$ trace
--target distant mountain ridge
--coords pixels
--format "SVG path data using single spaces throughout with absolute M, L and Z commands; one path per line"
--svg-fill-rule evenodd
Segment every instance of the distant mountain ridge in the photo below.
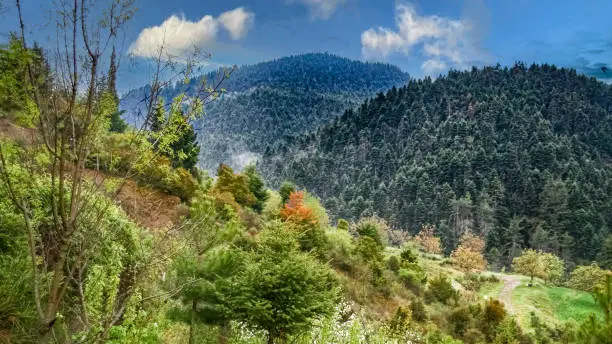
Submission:
M 401 86 L 409 80 L 409 75 L 394 65 L 356 61 L 325 53 L 313 53 L 287 57 L 238 68 L 222 86 L 228 91 L 223 97 L 206 108 L 206 115 L 195 124 L 201 149 L 200 166 L 213 172 L 220 163 L 227 163 L 238 169 L 262 155 L 266 146 L 284 137 L 299 135 L 312 130 L 341 114 L 347 109 L 356 106 L 365 99 L 394 86 Z M 122 109 L 132 114 L 148 91 L 147 87 L 129 91 L 121 100 Z M 167 100 L 182 92 L 190 92 L 191 86 L 200 79 L 196 77 L 187 84 L 168 89 L 163 95 Z M 204 75 L 211 81 L 215 76 L 215 72 Z

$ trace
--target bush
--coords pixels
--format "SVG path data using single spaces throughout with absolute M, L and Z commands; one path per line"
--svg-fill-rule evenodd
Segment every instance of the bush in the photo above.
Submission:
M 457 267 L 462 270 L 470 272 L 473 271 L 480 271 L 485 270 L 487 264 L 485 259 L 481 252 L 475 251 L 471 249 L 467 246 L 460 245 L 451 254 L 451 262 Z
M 378 262 L 383 260 L 382 247 L 372 238 L 368 236 L 364 236 L 357 239 L 357 243 L 355 247 L 355 253 L 363 259 L 367 263 Z
M 353 259 L 352 254 L 355 249 L 352 236 L 346 231 L 334 228 L 328 228 L 325 233 L 327 243 L 326 258 L 332 265 L 345 271 L 349 270 L 352 264 Z
M 481 328 L 482 332 L 486 335 L 488 343 L 492 341 L 496 334 L 496 330 L 499 324 L 504 320 L 507 315 L 504 304 L 497 300 L 493 299 L 490 299 L 485 302 L 484 311 L 483 309 Z
M 388 322 L 388 330 L 390 338 L 403 338 L 405 334 L 409 329 L 410 322 L 411 316 L 410 310 L 402 307 L 398 307 L 394 315 Z
M 463 306 L 454 310 L 448 317 L 449 325 L 452 334 L 458 337 L 461 337 L 471 325 L 471 323 L 473 318 L 469 308 L 467 306 Z
M 387 265 L 388 269 L 396 273 L 399 271 L 400 267 L 400 260 L 396 257 L 398 256 L 391 256 L 387 261 Z
M 412 315 L 412 319 L 418 322 L 422 322 L 426 321 L 428 317 L 426 309 L 424 304 L 421 298 L 414 298 L 410 304 L 410 308 Z
M 417 271 L 405 269 L 400 269 L 398 273 L 399 278 L 403 285 L 407 288 L 413 291 L 418 294 L 420 293 L 422 287 L 427 281 L 427 277 L 425 273 L 421 271 Z
M 495 275 L 490 275 L 486 277 L 485 277 L 487 282 L 495 283 L 500 282 L 500 279 Z
M 421 231 L 416 235 L 414 239 L 423 249 L 426 253 L 439 254 L 443 252 L 440 238 L 434 235 L 435 227 L 430 225 L 424 225 Z
M 385 221 L 376 217 L 362 218 L 356 225 L 355 229 L 357 233 L 360 237 L 369 237 L 373 239 L 377 244 L 384 247 L 387 242 L 387 236 L 388 226 Z
M 601 283 L 605 280 L 605 270 L 601 269 L 597 264 L 593 263 L 593 264 L 585 266 L 578 266 L 570 273 L 570 277 L 567 285 L 571 288 L 582 290 L 586 291 L 591 292 L 595 286 Z
M 473 291 L 478 291 L 483 285 L 486 282 L 487 278 L 478 274 L 472 273 L 468 273 L 470 274 L 465 274 L 462 281 L 462 285 L 468 290 Z
M 418 257 L 417 255 L 411 247 L 405 244 L 400 255 L 400 258 L 401 256 L 403 262 L 412 263 L 417 263 L 418 261 Z
M 389 244 L 396 247 L 400 247 L 406 243 L 410 238 L 410 234 L 406 231 L 402 230 L 392 229 L 388 231 L 388 236 Z
M 341 219 L 338 220 L 337 225 L 337 229 L 340 230 L 347 231 L 348 233 L 349 228 L 349 224 L 347 220 L 341 218 Z
M 426 294 L 426 300 L 429 302 L 433 302 L 437 301 L 446 304 L 451 300 L 456 303 L 459 299 L 459 295 L 458 291 L 454 289 L 449 279 L 444 275 L 440 274 L 435 278 L 429 281 L 428 288 Z

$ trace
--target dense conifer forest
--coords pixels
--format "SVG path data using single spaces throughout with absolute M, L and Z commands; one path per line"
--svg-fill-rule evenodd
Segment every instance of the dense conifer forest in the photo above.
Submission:
M 414 233 L 424 224 L 434 224 L 450 251 L 456 246 L 460 234 L 469 228 L 487 237 L 487 249 L 493 260 L 507 266 L 515 254 L 525 247 L 534 247 L 559 254 L 569 261 L 590 261 L 595 259 L 607 237 L 611 235 L 612 213 L 612 87 L 578 74 L 573 70 L 547 65 L 516 65 L 509 68 L 489 67 L 464 72 L 454 71 L 437 79 L 412 80 L 405 86 L 381 93 L 328 125 L 304 135 L 287 139 L 266 150 L 261 167 L 266 177 L 277 185 L 284 180 L 289 180 L 322 197 L 326 206 L 334 216 L 352 219 L 376 214 L 388 220 L 392 226 Z

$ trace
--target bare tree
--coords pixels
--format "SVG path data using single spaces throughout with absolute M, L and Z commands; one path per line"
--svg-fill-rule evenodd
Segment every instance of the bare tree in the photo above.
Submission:
M 67 302 L 75 302 L 75 297 L 67 298 L 67 291 L 75 290 L 81 311 L 79 315 L 80 327 L 86 329 L 91 326 L 83 288 L 91 253 L 95 251 L 97 243 L 88 233 L 94 233 L 97 225 L 110 204 L 100 204 L 94 196 L 100 192 L 103 182 L 91 183 L 86 164 L 95 147 L 96 140 L 104 134 L 102 128 L 109 115 L 104 110 L 100 95 L 105 84 L 104 59 L 112 49 L 114 53 L 118 34 L 135 13 L 134 0 L 58 0 L 53 16 L 57 29 L 56 47 L 49 54 L 49 71 L 44 76 L 34 63 L 28 64 L 28 79 L 30 95 L 38 110 L 37 136 L 39 140 L 29 147 L 32 153 L 18 159 L 9 159 L 6 153 L 9 147 L 0 146 L 0 173 L 2 183 L 16 208 L 22 216 L 32 262 L 33 292 L 39 321 L 38 342 L 44 343 L 51 340 L 58 317 Z M 166 54 L 163 43 L 154 62 L 155 67 L 150 86 L 150 91 L 143 100 L 145 107 L 143 125 L 133 137 L 134 141 L 147 133 L 144 127 L 154 113 L 164 88 L 171 86 L 176 79 L 187 80 L 196 71 L 194 58 L 202 56 L 196 48 L 193 55 L 179 59 Z M 222 91 L 220 85 L 231 71 L 219 72 L 212 84 L 205 81 L 200 82 L 187 94 L 168 104 L 168 108 L 186 121 L 193 120 L 202 114 L 204 106 L 218 97 Z M 113 307 L 101 325 L 102 329 L 90 340 L 101 341 L 107 336 L 109 329 L 120 321 L 128 301 L 144 271 L 128 265 L 122 272 Z M 31 176 L 30 180 L 43 175 L 50 190 L 48 200 L 52 223 L 38 223 L 33 212 L 35 200 L 25 192 L 20 192 L 16 182 L 27 183 L 27 177 L 17 180 L 11 170 L 13 164 L 20 164 Z M 23 49 L 30 49 L 20 0 L 16 0 Z M 42 165 L 32 162 L 38 149 L 51 158 Z M 135 173 L 132 169 L 115 176 L 124 181 L 112 197 L 117 195 L 127 180 Z M 158 135 L 156 139 L 172 144 L 172 135 Z M 164 132 L 169 133 L 174 129 L 169 122 Z

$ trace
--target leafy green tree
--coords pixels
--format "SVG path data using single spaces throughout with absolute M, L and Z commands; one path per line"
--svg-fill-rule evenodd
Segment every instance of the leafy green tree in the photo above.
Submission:
M 122 133 L 127 129 L 128 125 L 122 117 L 125 111 L 121 111 L 117 110 L 117 111 L 112 112 L 110 116 L 110 125 L 109 129 L 111 132 Z
M 543 268 L 544 274 L 543 274 L 545 282 L 551 282 L 556 284 L 560 284 L 563 280 L 565 276 L 565 266 L 564 261 L 560 258 L 550 253 L 542 253 L 540 256 L 541 263 Z
M 490 298 L 485 303 L 482 314 L 482 321 L 480 327 L 482 332 L 485 334 L 487 341 L 492 342 L 496 336 L 497 328 L 500 324 L 506 318 L 507 314 L 503 303 L 498 300 Z
M 497 328 L 497 333 L 493 342 L 495 344 L 516 344 L 521 343 L 523 338 L 523 334 L 519 326 L 515 320 L 511 317 L 506 317 Z
M 602 310 L 605 316 L 605 322 L 607 327 L 612 327 L 612 272 L 607 272 L 604 281 L 595 286 L 593 293 L 595 299 Z
M 16 36 L 12 35 L 8 44 L 0 46 L 0 67 L 3 72 L 0 78 L 0 110 L 6 113 L 23 109 L 23 104 L 28 98 L 28 83 L 23 81 L 28 80 L 27 75 L 27 65 L 33 63 L 34 56 L 33 53 L 24 48 L 20 39 Z
M 587 320 L 579 327 L 577 338 L 579 343 L 597 343 L 606 344 L 611 342 L 612 334 L 612 272 L 607 272 L 602 281 L 593 288 L 593 296 L 598 305 L 604 313 L 604 320 L 599 319 L 592 313 Z
M 512 264 L 512 269 L 516 272 L 530 277 L 530 283 L 534 283 L 533 282 L 534 277 L 543 277 L 545 272 L 544 267 L 540 258 L 540 253 L 532 249 L 524 250 L 521 256 L 514 258 Z

